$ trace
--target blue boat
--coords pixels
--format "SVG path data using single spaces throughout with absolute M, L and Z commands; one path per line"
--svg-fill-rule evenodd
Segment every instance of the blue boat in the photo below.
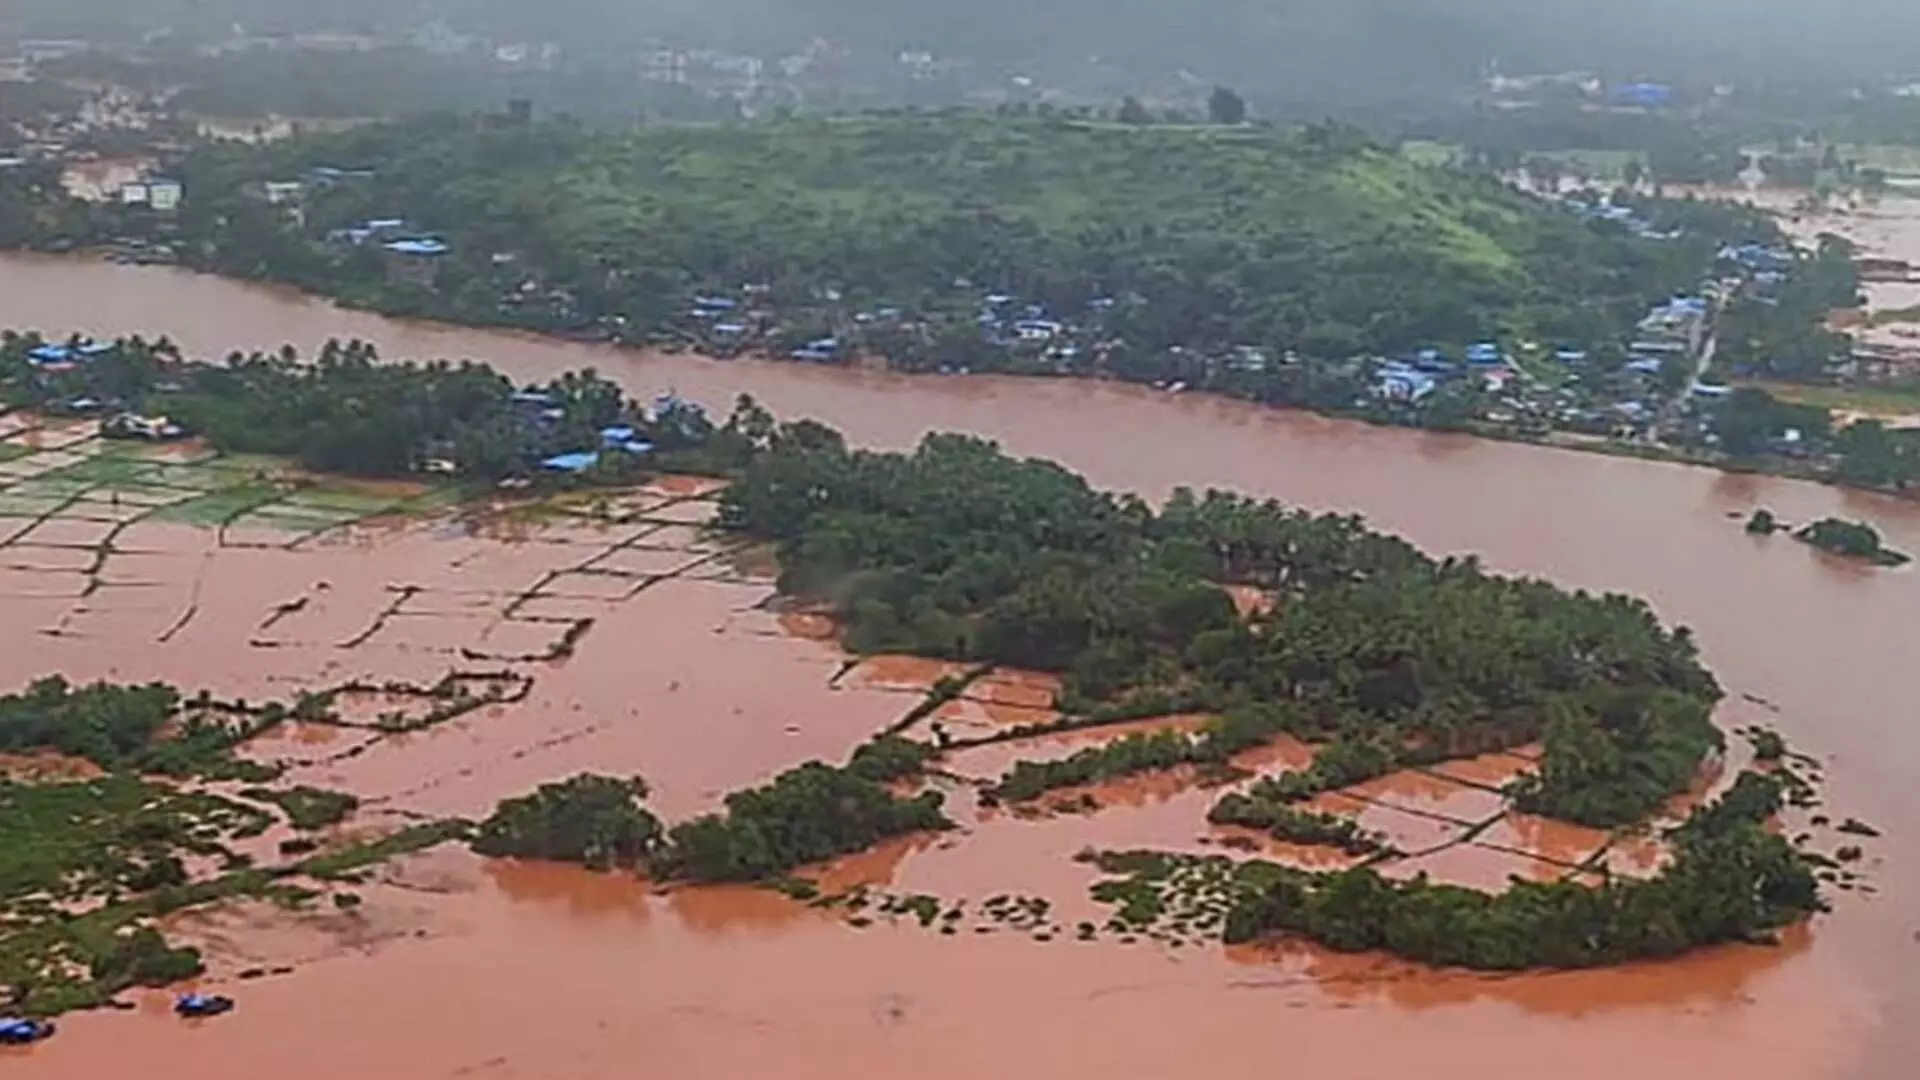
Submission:
M 231 998 L 219 995 L 208 995 L 196 993 L 189 993 L 178 996 L 175 1003 L 175 1013 L 181 1016 L 191 1018 L 216 1016 L 231 1011 L 235 1004 Z
M 52 1022 L 15 1018 L 0 1018 L 0 1044 L 11 1045 L 22 1045 L 37 1042 L 50 1037 L 55 1033 L 56 1027 Z

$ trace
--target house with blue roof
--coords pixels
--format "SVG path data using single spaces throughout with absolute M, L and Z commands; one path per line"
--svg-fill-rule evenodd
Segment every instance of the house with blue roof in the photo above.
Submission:
M 655 449 L 654 444 L 639 437 L 637 430 L 630 425 L 617 425 L 603 428 L 599 432 L 602 449 L 618 451 L 637 456 L 649 454 Z
M 598 464 L 600 457 L 599 452 L 589 451 L 581 451 L 552 456 L 540 462 L 540 468 L 545 472 L 557 474 L 576 475 L 586 472 Z
M 1674 93 L 1672 88 L 1664 84 L 1649 82 L 1637 82 L 1614 87 L 1609 95 L 1617 104 L 1640 108 L 1660 108 L 1668 105 L 1673 101 Z
M 35 366 L 48 369 L 69 367 L 94 359 L 111 351 L 113 347 L 111 343 L 81 342 L 76 344 L 45 343 L 29 351 L 27 360 Z
M 388 241 L 382 245 L 386 256 L 389 281 L 431 288 L 436 281 L 442 260 L 452 251 L 445 242 L 433 237 L 420 237 Z

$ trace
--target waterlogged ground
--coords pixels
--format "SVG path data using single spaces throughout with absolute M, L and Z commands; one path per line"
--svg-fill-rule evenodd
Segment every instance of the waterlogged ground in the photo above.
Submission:
M 762 890 L 657 891 L 631 879 L 481 861 L 446 848 L 391 868 L 355 915 L 242 907 L 186 917 L 175 931 L 211 949 L 214 984 L 240 997 L 237 1014 L 198 1026 L 175 1022 L 157 997 L 132 1012 L 69 1016 L 54 1041 L 0 1056 L 26 1078 L 289 1079 L 625 1080 L 633 1075 L 992 1078 L 1017 1068 L 1063 1079 L 1268 1077 L 1274 1074 L 1611 1077 L 1906 1080 L 1915 1057 L 1917 880 L 1904 851 L 1920 820 L 1913 779 L 1920 576 L 1862 568 L 1739 531 L 1757 504 L 1802 521 L 1833 515 L 1874 521 L 1903 550 L 1920 544 L 1920 516 L 1907 504 L 1802 484 L 1357 425 L 1129 388 L 1008 379 L 932 380 L 748 362 L 725 364 L 379 320 L 297 297 L 192 275 L 77 262 L 0 259 L 0 324 L 103 334 L 167 331 L 198 355 L 358 334 L 392 355 L 474 356 L 530 380 L 593 364 L 644 397 L 670 385 L 718 410 L 744 389 L 784 415 L 817 416 L 864 445 L 902 446 L 930 430 L 972 430 L 1155 499 L 1177 484 L 1226 486 L 1315 508 L 1359 511 L 1432 551 L 1474 551 L 1505 570 L 1649 596 L 1666 619 L 1691 625 L 1729 693 L 1724 724 L 1770 723 L 1825 764 L 1830 811 L 1886 828 L 1862 867 L 1875 891 L 1836 891 L 1835 912 L 1773 947 L 1730 948 L 1618 971 L 1494 978 L 1433 971 L 1291 945 L 1242 950 L 1077 933 L 1077 922 L 1099 917 L 1079 850 L 1142 845 L 1216 854 L 1244 840 L 1203 822 L 1216 792 L 1174 775 L 1096 789 L 1097 813 L 977 813 L 966 780 L 996 775 L 1013 757 L 1070 754 L 1083 736 L 978 748 L 955 757 L 949 802 L 963 833 L 900 842 L 832 869 L 826 885 L 967 904 L 954 934 L 874 911 L 869 926 Z M 918 703 L 934 669 L 887 660 L 846 672 L 823 619 L 768 608 L 764 560 L 728 556 L 631 593 L 588 574 L 506 610 L 541 578 L 610 549 L 645 523 L 583 513 L 362 520 L 315 533 L 227 531 L 148 518 L 145 544 L 109 556 L 140 588 L 82 596 L 58 575 L 11 575 L 0 593 L 0 675 L 153 676 L 261 699 L 356 674 L 427 679 L 459 665 L 510 668 L 535 680 L 524 701 L 409 736 L 301 728 L 284 737 L 316 782 L 346 783 L 370 797 L 366 822 L 485 809 L 493 799 L 581 769 L 644 772 L 672 819 L 806 756 L 838 756 Z M 1432 873 L 1496 885 L 1509 873 L 1558 875 L 1590 858 L 1592 836 L 1512 819 L 1430 857 Z M 1528 764 L 1516 756 L 1451 764 L 1356 794 L 1349 811 L 1473 823 L 1496 812 L 1485 791 Z M 986 734 L 1047 716 L 1045 698 L 983 689 L 941 711 L 955 738 Z M 460 650 L 537 653 L 520 622 L 595 618 L 570 657 L 472 662 Z M 995 896 L 1047 900 L 1052 932 L 983 913 Z M 1654 872 L 1659 845 L 1624 837 L 1603 855 L 1614 872 Z M 84 637 L 41 633 L 85 606 Z M 6 551 L 0 562 L 80 556 Z M 239 982 L 255 966 L 293 972 Z M 403 614 L 380 615 L 412 584 Z M 1280 746 L 1267 769 L 1305 752 Z M 36 597 L 43 576 L 66 592 Z M 664 512 L 696 517 L 699 499 Z
M 341 724 L 287 724 L 246 746 L 247 756 L 291 764 L 286 782 L 352 791 L 364 800 L 348 836 L 443 816 L 482 816 L 498 799 L 583 770 L 646 775 L 661 813 L 676 819 L 713 808 L 721 795 L 810 758 L 838 759 L 921 704 L 936 681 L 964 667 L 904 657 L 849 658 L 834 645 L 831 621 L 777 604 L 765 556 L 708 531 L 715 485 L 676 478 L 630 492 L 456 507 L 426 488 L 321 483 L 266 461 L 225 459 L 190 446 L 159 450 L 99 442 L 86 424 L 14 421 L 0 447 L 0 603 L 9 614 L 0 679 L 14 684 L 55 669 L 73 679 L 163 679 L 228 698 L 283 699 L 322 685 L 367 684 L 335 702 Z M 983 743 L 947 755 L 939 771 L 959 831 L 904 839 L 814 873 L 826 893 L 865 892 L 866 903 L 823 910 L 754 888 L 658 892 L 636 879 L 481 860 L 447 847 L 392 863 L 352 888 L 356 909 L 239 900 L 174 916 L 168 932 L 207 951 L 207 986 L 239 995 L 244 1010 L 204 1031 L 172 1021 L 156 994 L 131 1014 L 70 1016 L 63 1037 L 18 1055 L 41 1076 L 109 1076 L 131 1038 L 152 1044 L 147 1073 L 218 1079 L 270 1068 L 276 1076 L 623 1076 L 628 1053 L 667 1054 L 676 1076 L 736 1076 L 775 1047 L 830 1072 L 829 1062 L 916 1061 L 929 1035 L 948 1049 L 928 1075 L 985 1076 L 995 1058 L 972 1046 L 955 1011 L 970 980 L 985 979 L 1004 1005 L 1140 1017 L 1227 992 L 1210 1027 L 1309 1010 L 1337 1034 L 1343 1014 L 1378 999 L 1463 1010 L 1484 1021 L 1510 1008 L 1577 1013 L 1569 980 L 1623 994 L 1623 972 L 1501 982 L 1297 947 L 1221 950 L 1215 925 L 1137 932 L 1109 927 L 1082 851 L 1145 848 L 1196 854 L 1249 853 L 1312 869 L 1353 865 L 1355 857 L 1205 823 L 1220 792 L 1186 769 L 1052 794 L 1025 807 L 981 809 L 974 793 L 1019 760 L 1055 758 L 1127 733 L 1197 729 L 1207 718 L 1187 716 Z M 1509 882 L 1656 870 L 1665 854 L 1656 840 L 1564 826 L 1513 811 L 1498 788 L 1534 765 L 1525 750 L 1405 772 L 1319 798 L 1313 806 L 1381 833 L 1398 852 L 1382 869 L 1497 890 Z M 994 671 L 907 730 L 970 742 L 1057 720 L 1052 677 Z M 1739 986 L 1805 947 L 1799 932 L 1786 949 L 1732 950 L 1698 960 L 1637 1007 L 1739 1001 Z M 456 674 L 513 690 L 505 701 L 420 732 L 396 732 L 421 704 L 380 684 L 428 685 Z M 1109 1075 L 1165 1075 L 1176 1059 L 1121 1038 Z M 1313 749 L 1285 739 L 1235 760 L 1252 775 L 1306 764 Z M 1101 987 L 1051 990 L 1045 976 L 1065 950 Z M 1080 1069 L 1113 1050 L 1041 1043 L 1031 1052 Z M 507 1035 L 531 1009 L 543 1034 L 536 1050 Z M 245 849 L 267 862 L 285 832 L 276 828 Z M 1757 705 L 1734 703 L 1729 726 L 1765 718 Z M 451 1009 L 431 987 L 445 980 L 463 987 Z M 359 1031 L 354 1039 L 316 1038 L 320 1029 Z

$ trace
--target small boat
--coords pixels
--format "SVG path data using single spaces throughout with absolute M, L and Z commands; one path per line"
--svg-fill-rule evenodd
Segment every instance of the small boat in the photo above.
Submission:
M 207 995 L 196 993 L 190 993 L 179 996 L 176 1000 L 174 1010 L 179 1016 L 191 1018 L 216 1016 L 231 1011 L 236 1005 L 231 998 L 219 995 Z
M 52 1022 L 15 1018 L 0 1018 L 0 1044 L 11 1045 L 22 1045 L 37 1042 L 50 1037 L 55 1033 L 56 1027 Z

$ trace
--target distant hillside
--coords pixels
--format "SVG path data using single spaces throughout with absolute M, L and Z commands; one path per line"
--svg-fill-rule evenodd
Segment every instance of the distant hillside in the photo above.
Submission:
M 376 179 L 327 190 L 307 215 L 313 232 L 397 214 L 452 241 L 458 255 L 447 282 L 472 282 L 476 298 L 499 286 L 491 255 L 515 255 L 513 274 L 536 273 L 570 288 L 594 315 L 624 313 L 638 326 L 654 322 L 695 291 L 766 281 L 787 297 L 828 295 L 952 310 L 995 288 L 1076 311 L 1097 295 L 1143 297 L 1125 332 L 1147 344 L 1256 342 L 1332 355 L 1529 331 L 1593 340 L 1618 331 L 1654 297 L 1691 282 L 1705 256 L 1594 227 L 1482 178 L 1420 166 L 1345 129 L 1152 127 L 974 114 L 925 114 L 644 129 L 607 136 L 556 124 L 517 129 L 453 120 L 425 121 L 203 155 L 188 166 L 195 215 L 238 219 L 246 211 L 214 196 L 321 163 L 377 169 Z
M 322 5 L 261 0 L 14 0 L 0 10 L 0 40 L 12 32 L 84 32 L 125 39 L 168 25 L 198 34 L 223 33 L 237 23 L 252 32 L 319 30 L 393 33 L 442 19 L 459 30 L 510 40 L 553 40 L 607 53 L 629 52 L 651 36 L 775 53 L 797 49 L 815 38 L 883 54 L 903 48 L 929 49 L 991 67 L 1050 72 L 1106 66 L 1145 79 L 1186 71 L 1203 80 L 1234 82 L 1256 92 L 1301 97 L 1351 96 L 1369 100 L 1408 96 L 1468 80 L 1495 65 L 1508 72 L 1594 67 L 1626 79 L 1641 74 L 1700 81 L 1841 78 L 1915 70 L 1908 43 L 1920 30 L 1920 5 L 1907 0 L 1831 0 L 1823 5 L 1773 0 L 1614 0 L 1610 3 L 1524 0 L 859 0 L 381 0 L 340 0 Z

